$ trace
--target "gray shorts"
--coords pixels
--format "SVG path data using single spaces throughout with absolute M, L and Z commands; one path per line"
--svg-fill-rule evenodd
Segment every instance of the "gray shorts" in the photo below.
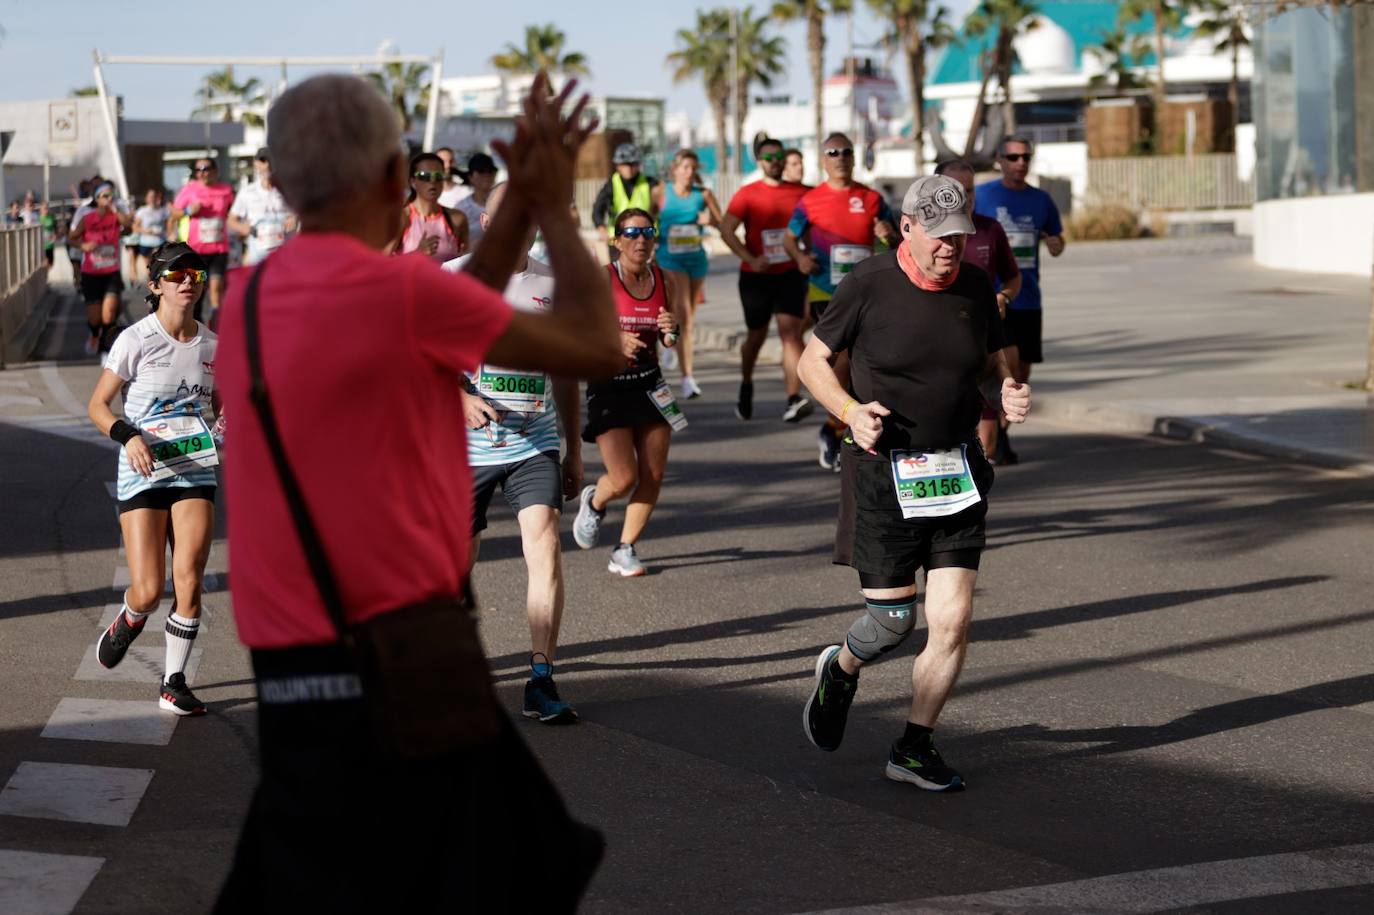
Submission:
M 487 527 L 486 516 L 488 508 L 499 484 L 507 502 L 517 514 L 527 506 L 544 505 L 560 511 L 562 502 L 561 462 L 558 452 L 544 452 L 530 458 L 506 464 L 472 467 L 474 502 L 472 532 L 474 536 Z

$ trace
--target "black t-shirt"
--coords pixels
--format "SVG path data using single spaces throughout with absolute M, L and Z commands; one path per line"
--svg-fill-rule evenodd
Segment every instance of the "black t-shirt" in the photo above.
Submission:
M 989 355 L 1005 347 L 1005 336 L 992 285 L 986 272 L 964 263 L 952 287 L 939 293 L 921 290 L 901 271 L 895 251 L 871 256 L 853 269 L 840 285 L 814 332 L 833 352 L 851 351 L 850 395 L 861 403 L 876 400 L 891 411 L 876 449 L 885 461 L 890 450 L 933 450 L 953 447 L 971 439 L 983 408 L 978 386 Z

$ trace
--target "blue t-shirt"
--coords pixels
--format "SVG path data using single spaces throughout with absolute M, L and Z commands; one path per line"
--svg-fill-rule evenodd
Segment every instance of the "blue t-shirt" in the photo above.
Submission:
M 1063 230 L 1059 212 L 1050 195 L 1041 189 L 1029 186 L 1021 190 L 1010 189 L 999 179 L 976 186 L 975 213 L 996 219 L 1005 231 L 1022 278 L 1021 291 L 1008 307 L 1015 310 L 1040 310 L 1042 306 L 1039 282 L 1040 233 L 1052 236 L 1061 235 Z

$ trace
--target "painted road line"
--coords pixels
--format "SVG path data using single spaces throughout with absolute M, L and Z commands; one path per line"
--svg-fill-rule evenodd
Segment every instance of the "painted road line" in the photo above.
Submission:
M 81 418 L 87 423 L 87 428 L 91 428 L 87 414 L 87 406 L 74 396 L 68 386 L 62 378 L 55 362 L 45 361 L 39 364 L 39 373 L 59 407 L 72 416 Z
M 99 664 L 94 644 L 88 648 L 73 679 L 84 681 L 113 682 L 159 683 L 163 673 L 165 661 L 165 646 L 139 644 L 130 647 L 122 663 L 112 669 L 106 669 Z M 193 647 L 185 668 L 185 675 L 189 683 L 194 681 L 204 649 Z
M 80 740 L 165 746 L 171 739 L 178 717 L 159 708 L 154 691 L 150 687 L 149 698 L 141 701 L 62 698 L 39 736 L 55 739 Z
M 39 853 L 0 849 L 0 912 L 28 915 L 68 915 L 75 907 L 104 863 L 104 858 Z
M 128 825 L 154 774 L 154 770 L 24 761 L 20 764 L 0 794 L 0 814 L 4 815 L 116 826 Z
M 937 897 L 826 911 L 812 915 L 896 915 L 900 913 L 1029 913 L 1033 912 L 1094 913 L 1149 913 L 1243 900 L 1374 884 L 1374 842 L 1323 849 L 1217 861 L 1104 876 L 1076 881 L 956 896 Z

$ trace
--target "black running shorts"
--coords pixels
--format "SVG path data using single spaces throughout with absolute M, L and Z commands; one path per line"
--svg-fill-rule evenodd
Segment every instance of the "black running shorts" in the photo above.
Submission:
M 1030 363 L 1043 363 L 1042 342 L 1042 309 L 1008 309 L 1003 325 L 1010 344 L 1017 345 L 1020 361 Z
M 995 474 L 975 440 L 968 443 L 969 467 L 982 498 L 979 503 L 956 514 L 938 518 L 903 518 L 896 496 L 889 462 L 861 459 L 854 446 L 846 444 L 841 447 L 841 490 L 834 563 L 851 566 L 865 576 L 890 580 L 914 578 L 918 570 L 954 566 L 977 569 L 979 556 L 986 543 L 985 524 L 989 495 Z M 937 554 L 958 554 L 954 563 L 944 561 L 946 557 Z
M 207 271 L 210 276 L 224 277 L 228 267 L 228 253 L 218 253 L 216 254 L 203 254 L 201 255 L 207 266 Z
M 647 387 L 607 385 L 588 392 L 586 404 L 586 414 L 582 437 L 585 443 L 594 443 L 602 433 L 615 428 L 631 428 L 668 423 L 650 397 L 650 392 L 662 377 L 655 375 Z
M 559 453 L 544 452 L 523 460 L 506 464 L 472 467 L 474 500 L 472 532 L 475 536 L 487 527 L 486 514 L 496 490 L 500 486 L 508 504 L 517 515 L 528 506 L 542 505 L 560 510 L 562 502 L 561 465 Z
M 82 272 L 80 276 L 80 287 L 84 303 L 89 305 L 100 304 L 109 294 L 118 297 L 123 291 L 125 287 L 120 271 L 116 271 L 106 274 L 95 274 Z
M 203 499 L 214 503 L 218 487 L 211 485 L 185 487 L 155 487 L 138 492 L 129 499 L 119 501 L 117 505 L 119 514 L 138 509 L 151 509 L 169 512 L 174 503 L 188 499 Z
M 808 278 L 798 270 L 789 270 L 782 273 L 762 273 L 740 272 L 738 287 L 746 325 L 749 330 L 767 329 L 774 314 L 786 314 L 800 319 L 804 317 L 808 290 Z

